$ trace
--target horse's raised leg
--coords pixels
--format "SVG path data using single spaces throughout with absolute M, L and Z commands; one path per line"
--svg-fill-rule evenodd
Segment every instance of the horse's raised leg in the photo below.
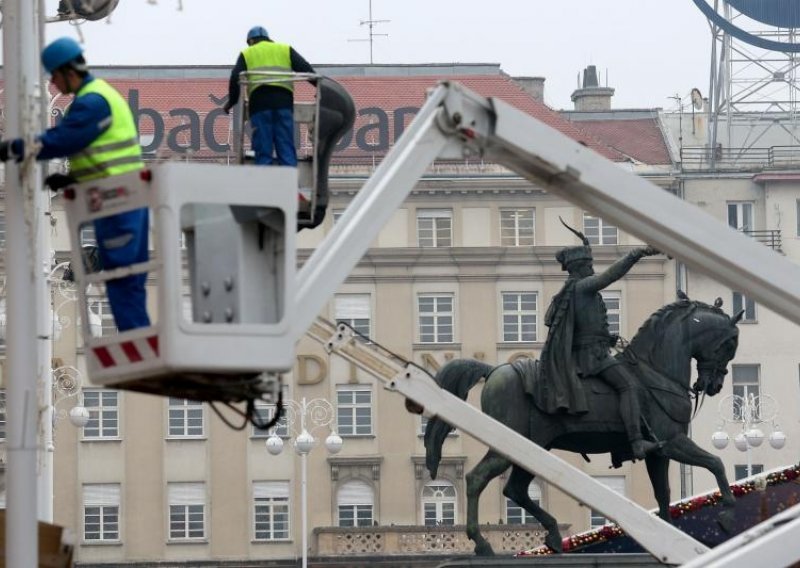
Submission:
M 669 459 L 659 454 L 650 453 L 645 459 L 647 470 L 659 508 L 659 517 L 666 521 L 671 522 L 669 511 L 670 493 L 668 470 L 669 463 Z
M 511 474 L 503 492 L 505 496 L 512 500 L 536 518 L 543 526 L 547 532 L 545 539 L 545 544 L 558 553 L 562 552 L 562 540 L 556 519 L 549 514 L 536 503 L 530 499 L 528 492 L 529 486 L 534 477 L 531 473 L 517 466 L 513 466 Z
M 717 520 L 723 530 L 727 532 L 731 531 L 735 513 L 734 507 L 736 500 L 730 488 L 725 472 L 722 460 L 718 457 L 700 448 L 687 436 L 680 434 L 667 442 L 661 451 L 664 456 L 689 465 L 702 467 L 708 470 L 715 476 L 721 495 L 721 501 L 724 509 L 718 516 Z
M 467 498 L 467 519 L 466 532 L 468 537 L 475 542 L 475 555 L 494 555 L 493 550 L 489 542 L 485 540 L 480 532 L 478 517 L 479 497 L 482 492 L 490 481 L 505 471 L 512 464 L 506 459 L 490 450 L 475 467 L 466 476 Z

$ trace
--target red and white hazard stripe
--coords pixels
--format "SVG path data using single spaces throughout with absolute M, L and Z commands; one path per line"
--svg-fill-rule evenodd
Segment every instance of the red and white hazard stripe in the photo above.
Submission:
M 156 335 L 136 339 L 121 341 L 121 342 L 93 348 L 92 351 L 97 361 L 102 368 L 108 368 L 127 365 L 158 358 L 159 354 L 158 339 Z

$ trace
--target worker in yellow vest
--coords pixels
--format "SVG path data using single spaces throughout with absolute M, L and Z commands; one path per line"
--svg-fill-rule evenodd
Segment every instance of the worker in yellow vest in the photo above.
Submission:
M 293 166 L 298 165 L 294 137 L 293 100 L 294 85 L 291 81 L 281 82 L 277 81 L 248 85 L 249 107 L 249 119 L 252 130 L 251 139 L 257 165 L 269 165 L 273 164 Z M 239 75 L 245 71 L 288 71 L 314 73 L 313 67 L 289 45 L 275 42 L 271 40 L 266 29 L 261 26 L 254 26 L 247 34 L 247 47 L 240 54 L 230 76 L 228 100 L 224 107 L 226 114 L 237 102 L 240 95 Z
M 93 76 L 88 70 L 81 46 L 73 38 L 63 37 L 52 42 L 42 52 L 42 65 L 51 75 L 51 81 L 62 94 L 74 94 L 75 98 L 61 121 L 37 137 L 36 148 L 28 149 L 40 160 L 69 157 L 69 174 L 54 174 L 46 180 L 51 189 L 58 189 L 74 182 L 81 182 L 123 174 L 144 168 L 136 125 L 130 108 L 121 94 L 106 82 Z M 99 255 L 103 270 L 148 261 L 148 210 L 144 208 L 99 219 L 94 222 Z M 137 274 L 108 281 L 106 287 L 109 303 L 119 331 L 150 326 L 145 304 L 146 297 L 145 288 L 146 274 Z M 22 138 L 0 142 L 0 160 L 22 159 L 26 152 Z

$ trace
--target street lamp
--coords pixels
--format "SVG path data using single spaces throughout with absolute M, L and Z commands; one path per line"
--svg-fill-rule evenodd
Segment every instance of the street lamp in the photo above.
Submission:
M 740 431 L 734 437 L 734 445 L 737 449 L 746 453 L 747 459 L 747 477 L 752 476 L 752 466 L 750 449 L 761 446 L 765 438 L 764 432 L 759 426 L 770 422 L 772 431 L 767 438 L 771 447 L 777 450 L 782 449 L 786 442 L 786 435 L 778 427 L 776 420 L 778 412 L 778 407 L 774 398 L 768 395 L 757 396 L 753 393 L 748 393 L 744 396 L 733 394 L 720 399 L 718 412 L 721 420 L 718 430 L 712 434 L 712 445 L 717 449 L 723 449 L 727 447 L 730 437 L 724 429 L 728 423 L 740 423 Z
M 335 409 L 329 401 L 319 398 L 308 401 L 303 397 L 300 402 L 292 400 L 284 401 L 285 415 L 284 421 L 289 432 L 294 438 L 294 447 L 296 454 L 300 456 L 301 462 L 301 508 L 302 530 L 302 568 L 307 568 L 308 547 L 307 542 L 308 533 L 307 524 L 307 456 L 316 444 L 316 440 L 312 434 L 317 429 L 328 427 L 335 422 Z M 336 454 L 342 449 L 343 443 L 342 439 L 332 428 L 325 441 L 325 446 L 330 454 Z M 266 449 L 272 455 L 278 455 L 283 451 L 284 441 L 273 431 L 266 441 Z

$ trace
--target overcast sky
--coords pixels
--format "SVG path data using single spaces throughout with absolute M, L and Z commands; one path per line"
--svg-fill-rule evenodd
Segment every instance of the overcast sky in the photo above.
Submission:
M 707 22 L 691 0 L 421 0 L 372 0 L 374 19 L 391 20 L 376 27 L 375 32 L 389 35 L 374 38 L 374 63 L 496 62 L 510 75 L 545 76 L 545 102 L 556 108 L 573 108 L 569 96 L 576 87 L 578 73 L 589 64 L 596 65 L 604 85 L 607 71 L 608 85 L 616 89 L 613 107 L 652 107 L 675 108 L 674 95 L 686 97 L 694 86 L 707 95 L 711 40 Z M 369 0 L 182 0 L 182 11 L 177 0 L 121 0 L 110 21 L 88 22 L 80 26 L 90 64 L 158 65 L 163 64 L 232 65 L 244 44 L 246 32 L 253 24 L 266 26 L 274 40 L 288 42 L 312 64 L 369 62 L 369 43 L 349 41 L 368 37 L 368 28 L 358 23 L 368 18 Z M 49 40 L 62 35 L 79 36 L 75 27 L 68 24 L 49 24 L 46 33 Z M 57 0 L 46 0 L 50 12 L 54 14 Z

